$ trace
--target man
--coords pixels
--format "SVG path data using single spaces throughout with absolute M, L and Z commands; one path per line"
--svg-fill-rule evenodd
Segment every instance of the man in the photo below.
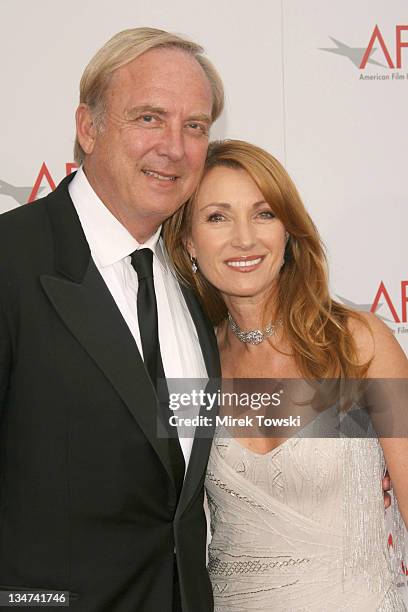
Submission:
M 83 73 L 77 119 L 76 159 L 83 164 L 77 174 L 64 180 L 50 196 L 0 218 L 0 436 L 0 584 L 3 592 L 69 591 L 71 609 L 80 612 L 196 612 L 213 610 L 211 588 L 205 566 L 206 523 L 203 508 L 203 481 L 210 440 L 173 440 L 157 437 L 157 419 L 166 419 L 165 407 L 157 405 L 156 380 L 162 376 L 178 378 L 219 377 L 220 369 L 214 333 L 193 296 L 182 290 L 170 270 L 159 236 L 162 222 L 189 198 L 198 181 L 206 157 L 209 127 L 223 109 L 223 86 L 216 72 L 196 44 L 159 30 L 140 28 L 119 33 L 98 52 Z

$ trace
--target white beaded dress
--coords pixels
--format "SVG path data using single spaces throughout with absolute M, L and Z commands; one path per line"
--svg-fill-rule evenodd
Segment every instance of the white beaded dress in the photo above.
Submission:
M 393 612 L 407 610 L 396 585 L 397 567 L 393 563 L 388 550 L 381 483 L 384 467 L 383 452 L 376 438 L 291 438 L 265 455 L 260 455 L 242 447 L 237 439 L 225 437 L 227 431 L 218 429 L 213 443 L 206 479 L 206 488 L 211 517 L 212 540 L 209 549 L 209 572 L 213 587 L 216 612 L 321 612 L 332 611 L 355 612 Z

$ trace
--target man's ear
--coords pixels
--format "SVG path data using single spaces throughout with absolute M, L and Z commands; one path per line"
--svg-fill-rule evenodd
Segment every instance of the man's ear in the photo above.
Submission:
M 78 140 L 85 154 L 91 154 L 94 148 L 97 132 L 93 116 L 87 104 L 81 103 L 78 107 L 76 113 L 76 128 Z

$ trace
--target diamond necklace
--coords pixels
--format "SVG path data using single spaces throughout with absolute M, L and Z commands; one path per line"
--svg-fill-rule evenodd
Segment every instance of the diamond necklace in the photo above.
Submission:
M 281 326 L 283 322 L 281 318 L 274 323 L 269 323 L 263 331 L 258 329 L 252 330 L 245 332 L 241 329 L 232 317 L 228 311 L 228 322 L 231 330 L 234 334 L 241 342 L 256 345 L 262 343 L 265 338 L 273 336 L 276 333 L 277 327 Z

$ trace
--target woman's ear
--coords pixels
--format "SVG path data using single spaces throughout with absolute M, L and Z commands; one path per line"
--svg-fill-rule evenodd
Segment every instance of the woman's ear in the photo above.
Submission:
M 190 258 L 196 258 L 196 252 L 194 246 L 194 244 L 191 238 L 188 238 L 185 245 Z
M 193 242 L 190 238 L 186 242 L 185 247 L 190 258 L 191 262 L 191 268 L 194 275 L 196 274 L 198 270 L 198 266 L 196 257 L 196 253 Z

